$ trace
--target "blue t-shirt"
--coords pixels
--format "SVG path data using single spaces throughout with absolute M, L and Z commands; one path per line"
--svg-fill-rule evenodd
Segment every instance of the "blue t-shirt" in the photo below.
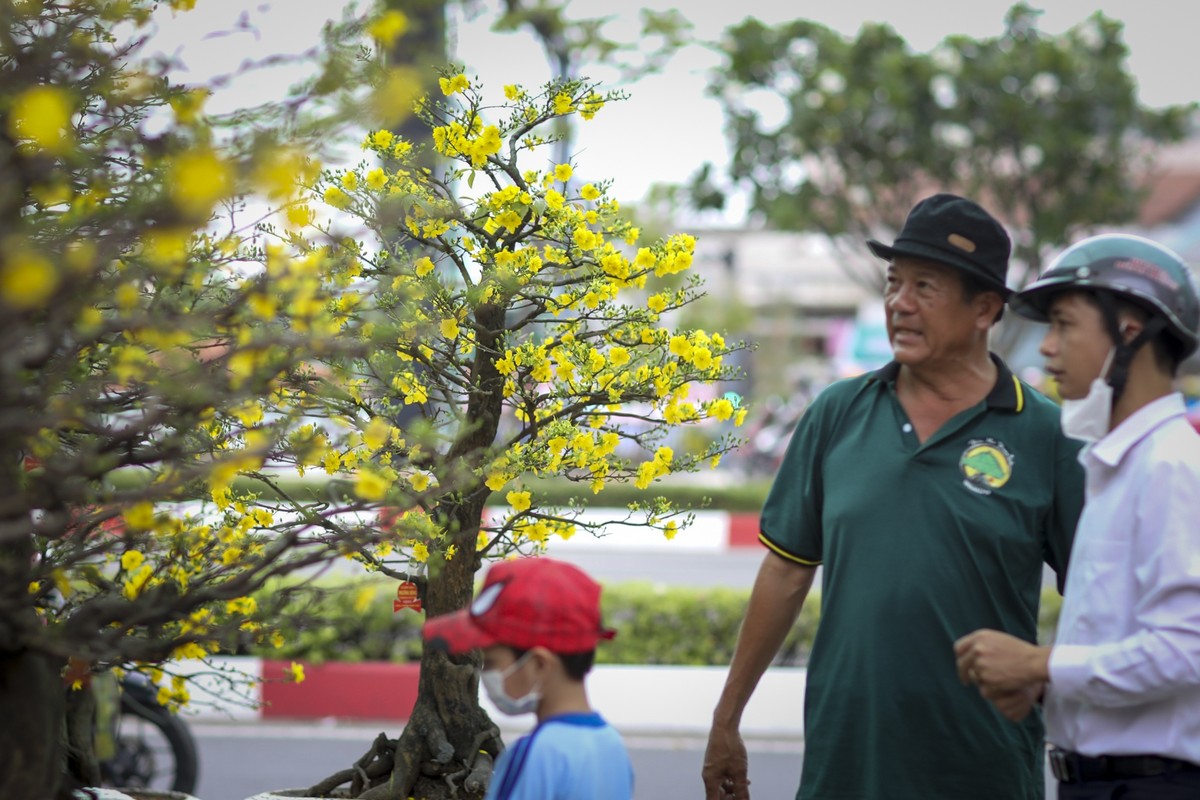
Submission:
M 633 770 L 627 751 L 619 733 L 595 712 L 565 714 L 547 719 L 505 751 L 498 760 L 485 800 L 630 800 L 633 789 Z

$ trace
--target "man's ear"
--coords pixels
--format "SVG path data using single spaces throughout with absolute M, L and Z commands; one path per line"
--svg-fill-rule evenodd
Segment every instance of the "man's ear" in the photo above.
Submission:
M 531 658 L 534 660 L 539 671 L 543 671 L 554 664 L 558 660 L 556 655 L 548 649 L 539 645 L 531 649 Z
M 1123 343 L 1127 344 L 1141 334 L 1145 326 L 1145 322 L 1135 314 L 1126 312 L 1119 312 L 1118 317 L 1118 328 Z
M 1004 307 L 1004 300 L 999 293 L 991 291 L 984 291 L 976 295 L 974 299 L 978 324 L 985 330 L 989 329 L 994 325 L 997 316 Z

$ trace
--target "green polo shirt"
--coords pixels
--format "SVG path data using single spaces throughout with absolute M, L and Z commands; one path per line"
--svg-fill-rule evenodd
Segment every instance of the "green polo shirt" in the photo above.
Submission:
M 1017 725 L 1006 720 L 972 687 L 962 686 L 957 677 L 952 643 L 978 628 L 995 628 L 1034 642 L 1044 560 L 1058 572 L 1061 588 L 1071 541 L 1083 499 L 1083 473 L 1076 459 L 1079 444 L 1061 435 L 1057 405 L 1022 382 L 994 355 L 1000 375 L 985 401 L 956 415 L 921 445 L 896 396 L 897 362 L 868 375 L 837 382 L 820 394 L 800 420 L 762 513 L 761 539 L 775 554 L 803 564 L 823 564 L 821 620 L 808 667 L 803 775 L 797 797 L 825 800 L 1031 799 L 1043 797 L 1043 730 L 1039 712 Z

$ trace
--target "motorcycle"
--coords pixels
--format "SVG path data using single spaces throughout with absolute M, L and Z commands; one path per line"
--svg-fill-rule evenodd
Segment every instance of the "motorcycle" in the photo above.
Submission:
M 195 790 L 199 768 L 196 744 L 193 735 L 181 719 L 157 701 L 157 689 L 145 675 L 129 672 L 120 679 L 119 704 L 108 728 L 111 741 L 110 754 L 99 762 L 105 786 L 149 789 L 190 793 Z

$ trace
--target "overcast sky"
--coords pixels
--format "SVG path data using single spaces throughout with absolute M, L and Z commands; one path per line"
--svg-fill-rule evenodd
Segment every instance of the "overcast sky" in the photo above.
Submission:
M 588 174 L 614 178 L 614 195 L 625 201 L 638 201 L 654 182 L 684 182 L 704 161 L 725 162 L 727 152 L 719 106 L 704 94 L 707 74 L 717 57 L 698 45 L 678 53 L 662 74 L 647 77 L 628 88 L 630 99 L 604 109 L 593 121 L 582 123 L 577 138 L 577 160 Z M 982 37 L 1000 34 L 1009 0 L 907 0 L 851 0 L 789 3 L 776 0 L 686 1 L 572 0 L 568 13 L 578 17 L 615 16 L 608 32 L 616 39 L 633 34 L 639 7 L 678 8 L 694 25 L 697 39 L 714 40 L 723 29 L 751 15 L 769 23 L 797 17 L 812 18 L 852 36 L 864 21 L 885 21 L 894 27 L 917 50 L 926 51 L 952 32 Z M 302 0 L 198 0 L 196 10 L 165 20 L 158 40 L 165 50 L 178 53 L 191 70 L 179 76 L 189 81 L 232 69 L 241 59 L 302 50 L 314 43 L 323 20 L 340 13 L 341 0 L 321 4 Z M 1154 107 L 1200 99 L 1200 62 L 1193 28 L 1181 4 L 1164 0 L 1046 0 L 1030 4 L 1045 10 L 1040 29 L 1057 34 L 1098 10 L 1125 23 L 1130 68 L 1138 80 L 1141 101 Z M 486 9 L 477 19 L 457 21 L 457 57 L 492 87 L 514 82 L 534 86 L 550 77 L 542 50 L 530 35 L 491 33 L 488 29 L 495 14 Z M 294 75 L 280 75 L 277 82 L 262 74 L 230 94 L 224 102 L 250 104 L 280 93 Z M 230 24 L 244 13 L 257 31 L 205 40 L 199 34 Z M 589 76 L 606 82 L 613 74 L 594 68 Z M 496 0 L 483 0 L 484 9 L 494 8 Z

